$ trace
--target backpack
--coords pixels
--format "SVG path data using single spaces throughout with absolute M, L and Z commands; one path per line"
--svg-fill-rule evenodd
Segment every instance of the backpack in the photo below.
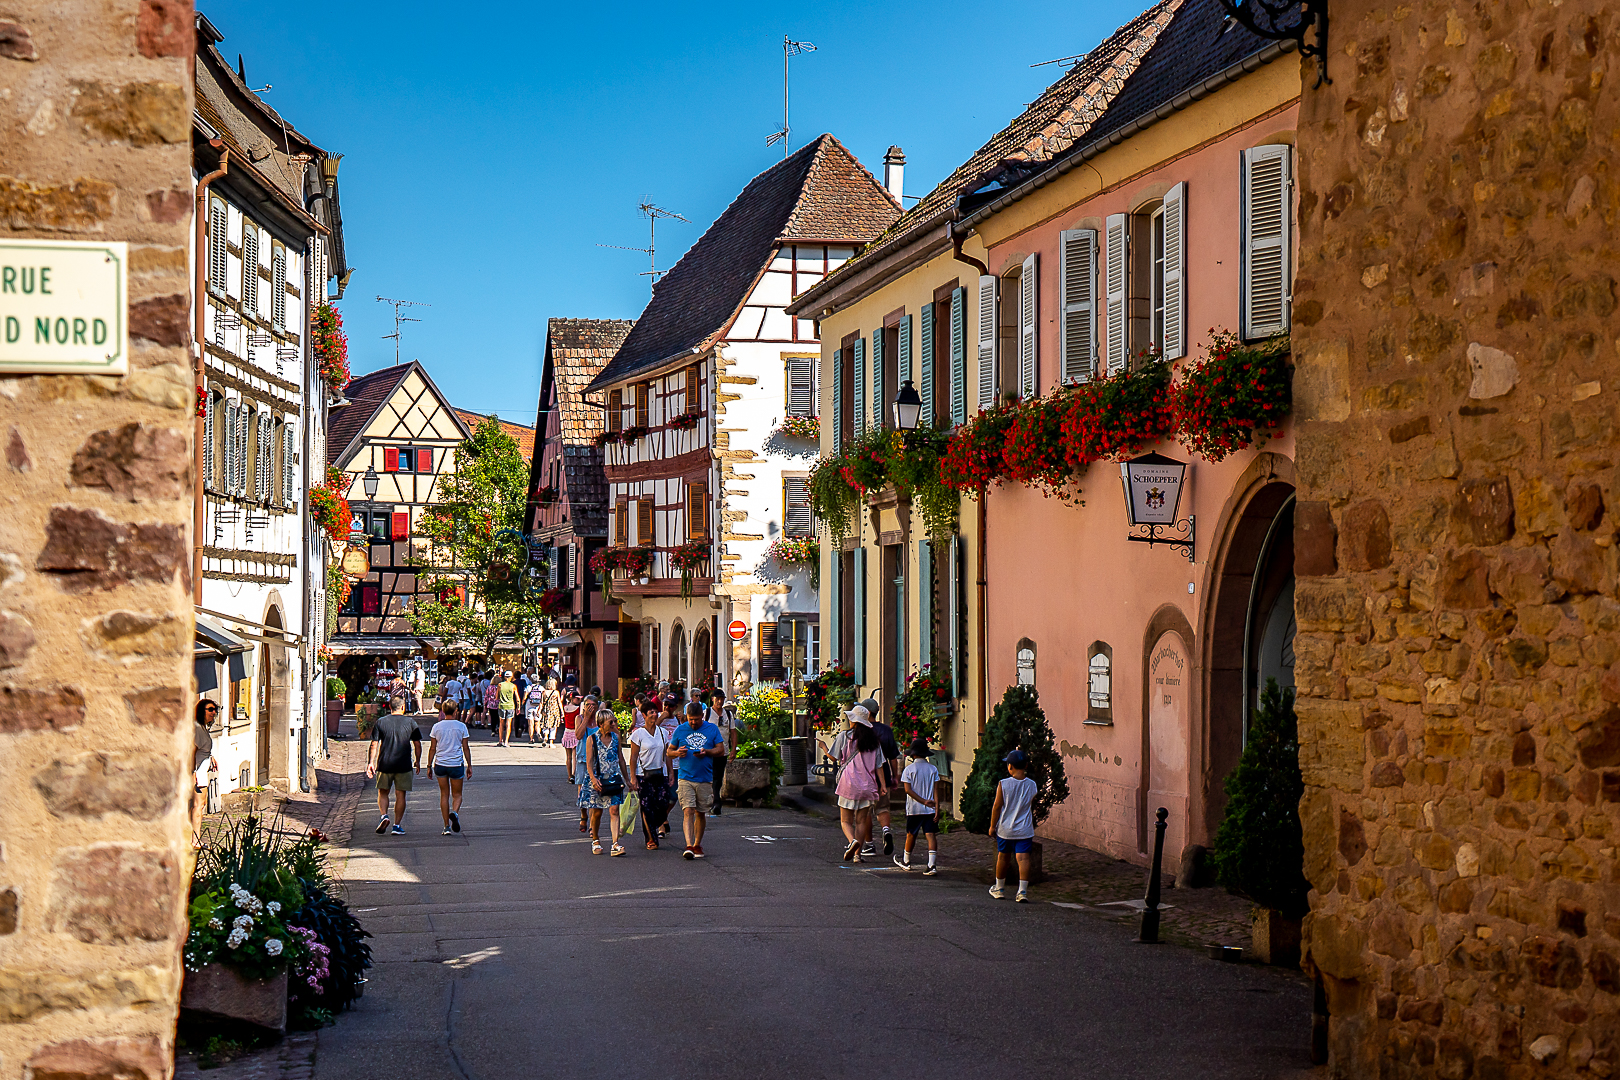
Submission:
M 858 801 L 874 801 L 880 796 L 877 775 L 876 750 L 862 752 L 856 751 L 845 763 L 838 777 L 836 792 L 838 796 Z

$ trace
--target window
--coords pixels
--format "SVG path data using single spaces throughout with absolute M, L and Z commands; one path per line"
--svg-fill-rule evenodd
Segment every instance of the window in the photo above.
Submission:
M 707 539 L 709 535 L 708 518 L 708 500 L 706 483 L 693 483 L 687 487 L 687 504 L 688 538 L 694 540 Z
M 854 350 L 855 336 L 851 334 L 834 356 L 834 417 L 833 450 L 839 452 L 853 441 L 855 433 L 855 395 L 856 373 Z
M 810 417 L 817 415 L 816 400 L 816 366 L 813 357 L 790 357 L 785 362 L 786 369 L 785 408 L 787 416 Z
M 608 432 L 620 432 L 623 428 L 623 392 L 619 389 L 610 391 L 606 416 Z
M 385 472 L 432 472 L 432 464 L 433 452 L 431 448 L 390 447 L 383 450 Z
M 371 515 L 368 532 L 374 540 L 387 541 L 391 535 L 391 513 L 386 511 L 375 512 Z
M 279 502 L 284 506 L 290 507 L 295 504 L 297 495 L 295 480 L 296 468 L 296 450 L 294 425 L 290 422 L 281 424 L 281 468 L 280 473 L 281 489 Z
M 202 465 L 204 488 L 212 491 L 215 486 L 216 448 L 216 413 L 221 399 L 216 392 L 209 390 L 205 397 L 203 452 L 203 461 Z
M 637 383 L 634 388 L 635 425 L 644 428 L 649 426 L 650 416 L 650 383 Z
M 211 196 L 208 229 L 208 290 L 221 298 L 227 294 L 228 269 L 228 212 L 224 200 Z
M 269 502 L 272 494 L 272 482 L 275 477 L 275 448 L 274 419 L 268 411 L 261 410 L 256 416 L 254 498 L 260 502 Z
M 272 295 L 272 322 L 275 329 L 284 332 L 287 328 L 287 256 L 285 246 L 278 241 L 272 241 L 271 283 Z
M 783 476 L 783 533 L 789 537 L 810 537 L 814 535 L 814 527 L 807 476 Z
M 629 518 L 628 503 L 622 499 L 615 507 L 615 519 L 613 535 L 613 541 L 620 545 L 629 545 Z
M 1111 707 L 1112 695 L 1111 673 L 1112 651 L 1108 644 L 1099 641 L 1093 643 L 1088 651 L 1088 704 L 1087 723 L 1111 724 L 1113 720 Z
M 1291 275 L 1290 260 L 1292 196 L 1291 147 L 1284 145 L 1266 145 L 1245 150 L 1243 159 L 1241 232 L 1242 270 L 1240 308 L 1243 336 L 1249 340 L 1286 332 L 1290 327 Z
M 895 423 L 892 402 L 898 392 L 902 368 L 909 369 L 909 357 L 903 362 L 901 356 L 902 321 L 886 327 L 880 332 L 874 332 L 874 376 L 872 421 L 874 428 L 893 428 Z M 906 345 L 909 346 L 909 333 L 905 333 Z
M 1086 383 L 1094 377 L 1096 366 L 1097 231 L 1093 229 L 1064 230 L 1060 236 L 1060 284 L 1062 303 L 1060 338 L 1062 381 L 1066 383 Z
M 654 544 L 655 538 L 653 533 L 654 525 L 654 502 L 652 498 L 641 498 L 636 501 L 637 510 L 636 515 L 636 542 L 638 546 L 649 546 Z
M 757 627 L 759 680 L 780 680 L 784 675 L 782 648 L 777 636 L 778 624 L 774 622 L 759 623 Z
M 259 288 L 260 240 L 258 226 L 244 218 L 243 227 L 242 260 L 243 264 L 241 296 L 243 309 L 248 315 L 259 317 Z
M 1036 687 L 1036 652 L 1035 643 L 1030 639 L 1024 638 L 1017 643 L 1015 661 L 1016 683 L 1021 686 Z
M 810 623 L 809 628 L 810 636 L 808 645 L 805 651 L 802 675 L 809 677 L 818 674 L 820 669 L 820 628 L 818 623 Z
M 1149 282 L 1150 316 L 1149 339 L 1152 343 L 1163 344 L 1165 321 L 1164 317 L 1165 223 L 1164 210 L 1161 206 L 1150 214 L 1150 246 L 1149 259 L 1150 263 Z

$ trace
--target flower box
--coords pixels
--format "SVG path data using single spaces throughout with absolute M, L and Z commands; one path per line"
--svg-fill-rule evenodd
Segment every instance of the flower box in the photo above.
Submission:
M 222 963 L 209 963 L 185 973 L 180 1004 L 182 1009 L 199 1017 L 247 1023 L 283 1034 L 287 1026 L 288 979 L 286 970 L 268 979 L 249 979 Z

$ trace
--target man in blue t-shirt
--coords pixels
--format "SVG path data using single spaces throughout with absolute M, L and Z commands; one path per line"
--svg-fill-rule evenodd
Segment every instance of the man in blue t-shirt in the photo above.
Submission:
M 718 726 L 705 720 L 701 703 L 693 702 L 685 706 L 686 721 L 675 729 L 667 756 L 677 764 L 679 803 L 683 810 L 683 832 L 687 844 L 682 857 L 689 860 L 705 857 L 701 845 L 708 810 L 713 801 L 714 762 L 727 756 L 726 742 Z

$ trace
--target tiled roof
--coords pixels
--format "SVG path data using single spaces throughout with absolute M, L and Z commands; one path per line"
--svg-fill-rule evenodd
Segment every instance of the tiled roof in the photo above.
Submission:
M 730 324 L 779 242 L 795 240 L 835 241 L 862 244 L 880 234 L 901 213 L 887 192 L 837 139 L 826 133 L 754 178 L 673 268 L 656 285 L 653 297 L 612 361 L 591 383 L 592 390 L 624 380 L 707 344 Z
M 952 211 L 959 195 L 978 186 L 982 179 L 1008 161 L 1045 161 L 1081 140 L 1110 105 L 1185 0 L 1162 0 L 1113 33 L 1051 85 L 1015 119 L 986 142 L 945 179 L 888 227 L 884 234 L 813 290 L 818 292 L 885 257 L 912 231 L 943 219 Z
M 343 388 L 343 396 L 351 403 L 330 410 L 327 428 L 327 462 L 334 466 L 340 466 L 360 434 L 387 401 L 415 364 L 406 364 L 387 367 L 352 379 Z
M 607 485 L 603 468 L 603 453 L 594 440 L 604 429 L 604 412 L 584 403 L 583 391 L 616 354 L 635 324 L 632 320 L 552 318 L 548 322 L 546 354 L 539 408 L 544 410 L 548 397 L 545 379 L 552 382 L 559 414 L 563 477 L 560 495 L 564 505 L 561 513 L 569 519 L 576 536 L 605 536 Z M 541 479 L 538 457 L 531 478 L 531 498 L 537 497 Z M 547 416 L 537 412 L 536 430 L 548 431 Z
M 498 417 L 494 417 L 503 432 L 512 437 L 517 444 L 519 452 L 526 464 L 532 462 L 535 445 L 535 429 L 502 419 Z M 469 428 L 476 428 L 479 423 L 491 418 L 486 414 L 481 414 L 453 406 L 453 410 Z

